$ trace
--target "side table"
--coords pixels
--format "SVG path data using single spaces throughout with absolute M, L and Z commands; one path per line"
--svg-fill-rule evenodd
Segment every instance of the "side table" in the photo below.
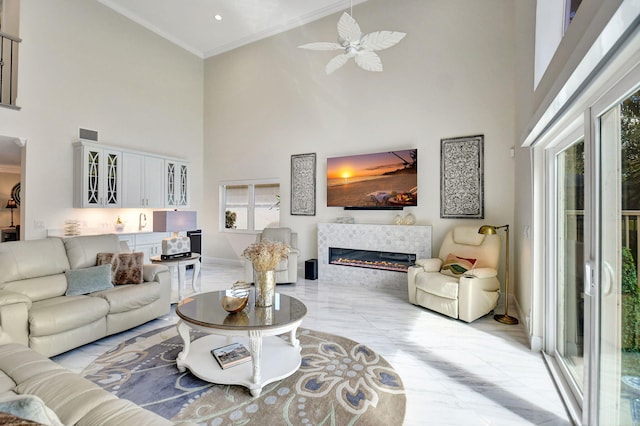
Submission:
M 171 275 L 172 287 L 173 289 L 174 272 L 177 268 L 178 281 L 177 285 L 178 295 L 178 300 L 174 300 L 172 295 L 171 303 L 176 303 L 183 300 L 182 290 L 185 285 L 186 275 L 186 266 L 193 265 L 194 267 L 192 279 L 192 288 L 193 292 L 197 292 L 201 290 L 196 288 L 197 284 L 197 279 L 200 272 L 200 259 L 201 255 L 198 253 L 192 253 L 191 257 L 177 258 L 179 259 L 164 260 L 159 256 L 154 256 L 150 257 L 151 263 L 166 265 L 169 269 Z

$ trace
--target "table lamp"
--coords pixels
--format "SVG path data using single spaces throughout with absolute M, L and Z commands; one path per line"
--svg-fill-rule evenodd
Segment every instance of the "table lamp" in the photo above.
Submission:
M 179 232 L 183 231 L 194 230 L 197 226 L 197 216 L 195 211 L 181 211 L 175 210 L 171 211 L 153 211 L 153 232 L 173 232 L 172 238 L 166 238 L 162 240 L 162 254 L 161 256 L 163 260 L 191 256 L 190 243 L 189 237 L 185 236 L 179 236 Z
M 509 301 L 509 224 L 501 226 L 484 225 L 479 228 L 478 233 L 485 235 L 493 235 L 497 234 L 497 230 L 504 228 L 506 232 L 506 254 L 505 267 L 506 271 L 505 276 L 505 314 L 501 315 L 494 315 L 494 319 L 499 322 L 510 325 L 514 325 L 519 323 L 519 319 L 508 315 Z
M 14 228 L 13 209 L 17 208 L 17 204 L 15 200 L 12 198 L 10 198 L 7 202 L 6 208 L 11 209 L 11 223 L 10 227 Z

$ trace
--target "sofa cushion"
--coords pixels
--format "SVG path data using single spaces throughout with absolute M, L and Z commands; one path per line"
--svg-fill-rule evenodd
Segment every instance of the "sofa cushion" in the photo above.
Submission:
M 48 371 L 55 369 L 64 370 L 64 368 L 54 363 L 47 358 L 31 349 L 23 345 L 14 343 L 0 345 L 0 371 L 7 375 L 7 381 L 11 380 L 14 384 L 12 387 L 13 390 L 17 384 Z
M 438 272 L 427 272 L 416 275 L 416 288 L 421 291 L 441 297 L 449 299 L 458 299 L 458 293 L 459 279 L 455 277 L 444 275 Z
M 63 369 L 51 369 L 18 384 L 16 388 L 17 393 L 35 395 L 42 399 L 48 407 L 52 409 L 65 425 L 75 425 L 96 407 L 107 401 L 118 398 L 105 391 L 100 387 L 76 374 Z
M 3 285 L 2 289 L 25 295 L 34 302 L 64 295 L 67 288 L 67 281 L 64 273 L 59 274 L 8 282 Z
M 14 394 L 0 397 L 0 412 L 12 414 L 18 419 L 13 419 L 14 421 L 19 420 L 28 420 L 35 423 L 1 423 L 4 424 L 38 424 L 54 426 L 63 426 L 59 419 L 53 411 L 47 407 L 41 399 L 33 395 L 22 395 Z
M 139 284 L 143 282 L 143 265 L 144 255 L 141 251 L 134 253 L 98 253 L 96 261 L 98 265 L 111 264 L 112 283 L 115 285 L 132 284 Z
M 64 296 L 40 301 L 33 304 L 29 313 L 30 337 L 45 336 L 55 334 L 80 327 L 93 322 L 106 316 L 109 310 L 109 305 L 104 299 L 93 297 L 80 295 L 78 296 Z
M 153 303 L 161 297 L 162 287 L 156 282 L 133 285 L 121 285 L 109 290 L 93 293 L 91 295 L 92 297 L 101 298 L 108 302 L 110 314 L 131 311 Z
M 119 253 L 121 248 L 120 241 L 117 235 L 113 234 L 81 236 L 70 238 L 64 240 L 64 247 L 66 250 L 69 264 L 72 269 L 84 268 L 96 265 L 96 255 L 100 252 L 104 252 Z
M 101 265 L 99 266 L 66 271 L 67 287 L 66 296 L 70 296 L 86 294 L 97 291 L 105 290 L 113 287 L 111 280 L 111 265 Z
M 61 238 L 45 238 L 47 239 L 30 240 L 10 242 L 0 244 L 0 283 L 15 281 L 64 273 L 70 267 Z
M 485 234 L 479 234 L 478 232 L 479 226 L 458 226 L 453 229 L 453 233 L 452 237 L 454 242 L 457 244 L 469 245 L 474 246 L 480 246 L 483 242 L 485 238 Z

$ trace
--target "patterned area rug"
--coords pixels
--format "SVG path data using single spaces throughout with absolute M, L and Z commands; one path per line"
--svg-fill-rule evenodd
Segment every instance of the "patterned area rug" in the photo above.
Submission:
M 172 421 L 190 421 L 207 425 L 386 425 L 402 425 L 405 413 L 406 399 L 402 382 L 395 370 L 380 356 L 366 346 L 340 336 L 300 328 L 297 333 L 302 347 L 302 364 L 299 370 L 289 377 L 265 386 L 260 396 L 255 398 L 242 386 L 217 385 L 202 381 L 187 371 L 180 374 L 174 362 L 183 345 L 174 325 L 140 335 L 125 342 L 102 355 L 84 370 L 83 376 L 118 396 L 127 399 Z M 202 337 L 202 333 L 191 331 L 192 339 Z

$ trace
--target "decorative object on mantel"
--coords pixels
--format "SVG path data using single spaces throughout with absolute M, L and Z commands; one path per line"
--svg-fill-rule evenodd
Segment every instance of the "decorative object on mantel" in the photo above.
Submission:
M 483 166 L 483 149 L 484 135 L 479 135 L 464 137 L 460 137 L 441 140 L 441 175 L 440 218 L 473 218 L 480 219 L 484 218 L 484 189 Z
M 500 226 L 484 225 L 479 228 L 478 233 L 485 235 L 492 235 L 496 234 L 498 229 L 504 228 L 506 233 L 506 240 L 505 244 L 506 248 L 505 267 L 505 314 L 501 315 L 498 314 L 494 315 L 494 319 L 499 322 L 510 325 L 514 325 L 519 323 L 518 319 L 508 315 L 509 301 L 509 231 L 509 226 L 507 223 L 506 225 Z
M 308 154 L 291 155 L 291 215 L 300 215 L 315 216 L 316 212 L 316 153 L 310 153 Z
M 11 223 L 10 227 L 13 228 L 15 228 L 13 215 L 13 209 L 17 208 L 17 206 L 16 202 L 13 198 L 9 198 L 11 199 L 8 199 L 6 207 L 7 208 L 11 210 Z
M 275 297 L 275 288 L 276 284 L 275 277 L 275 269 L 280 262 L 286 259 L 290 251 L 290 246 L 282 242 L 266 240 L 261 240 L 260 242 L 252 244 L 243 251 L 243 256 L 252 262 L 256 277 L 255 282 L 255 305 L 258 307 L 268 307 L 273 305 Z
M 393 223 L 396 225 L 413 225 L 416 223 L 416 219 L 414 215 L 412 213 L 408 213 L 404 218 L 399 214 L 395 215 Z
M 21 183 L 19 182 L 12 187 L 11 193 L 11 197 L 15 202 L 17 206 L 21 206 Z
M 249 290 L 250 284 L 243 281 L 236 281 L 232 286 L 232 288 L 226 292 L 227 294 L 221 299 L 221 305 L 225 311 L 232 313 L 237 313 L 243 310 L 247 303 L 249 296 Z
M 404 220 L 404 224 L 407 225 L 413 225 L 416 223 L 416 219 L 414 215 L 412 213 L 408 213 L 405 217 Z
M 297 47 L 304 49 L 325 51 L 338 50 L 344 51 L 330 60 L 324 69 L 327 75 L 335 71 L 344 65 L 350 58 L 354 58 L 355 63 L 364 70 L 374 72 L 382 72 L 383 68 L 380 57 L 374 52 L 392 47 L 402 40 L 406 35 L 406 33 L 393 31 L 378 31 L 367 34 L 363 36 L 360 27 L 353 17 L 353 7 L 351 3 L 351 8 L 350 13 L 344 12 L 340 18 L 337 25 L 338 35 L 338 43 L 330 42 L 318 42 L 305 44 Z

